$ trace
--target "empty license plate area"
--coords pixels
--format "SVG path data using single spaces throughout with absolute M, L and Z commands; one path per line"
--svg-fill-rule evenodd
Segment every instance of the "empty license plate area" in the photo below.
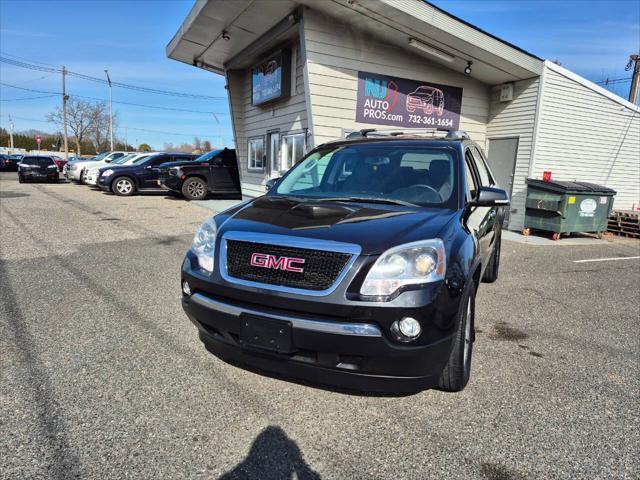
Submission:
M 245 314 L 240 317 L 241 322 L 240 339 L 242 346 L 262 349 L 280 353 L 290 353 L 293 351 L 292 338 L 292 330 L 291 323 L 287 321 Z

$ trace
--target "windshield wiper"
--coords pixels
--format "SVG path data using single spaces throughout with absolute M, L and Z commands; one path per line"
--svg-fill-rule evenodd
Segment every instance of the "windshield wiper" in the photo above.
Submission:
M 388 198 L 366 197 L 361 197 L 352 196 L 348 197 L 329 197 L 316 199 L 319 201 L 351 202 L 373 203 L 388 204 L 394 204 L 403 206 L 414 207 L 419 207 L 419 205 L 408 202 L 401 200 Z

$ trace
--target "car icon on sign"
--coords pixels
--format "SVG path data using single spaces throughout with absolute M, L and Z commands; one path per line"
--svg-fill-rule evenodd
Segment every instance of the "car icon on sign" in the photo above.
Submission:
M 435 111 L 439 117 L 444 113 L 444 93 L 439 89 L 434 87 L 424 86 L 420 86 L 413 92 L 407 95 L 406 100 L 406 107 L 407 111 L 412 113 L 416 110 L 423 110 L 425 114 L 430 115 Z

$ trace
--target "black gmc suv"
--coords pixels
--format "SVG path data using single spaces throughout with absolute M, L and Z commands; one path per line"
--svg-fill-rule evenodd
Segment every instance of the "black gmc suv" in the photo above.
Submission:
M 345 389 L 382 392 L 410 392 L 433 387 L 448 391 L 461 391 L 469 380 L 474 332 L 475 296 L 481 280 L 492 283 L 498 276 L 503 210 L 509 203 L 508 194 L 497 187 L 481 149 L 462 132 L 450 132 L 442 139 L 435 132 L 426 136 L 363 130 L 344 140 L 318 146 L 281 178 L 266 195 L 232 208 L 207 220 L 199 229 L 182 265 L 182 304 L 208 350 L 225 360 L 271 374 Z
M 166 164 L 160 166 L 158 183 L 164 188 L 183 195 L 190 200 L 200 200 L 205 198 L 208 193 L 223 194 L 233 194 L 240 195 L 240 184 L 236 154 L 234 149 L 225 148 L 212 151 L 198 157 L 196 161 L 189 164 L 182 164 L 178 165 Z

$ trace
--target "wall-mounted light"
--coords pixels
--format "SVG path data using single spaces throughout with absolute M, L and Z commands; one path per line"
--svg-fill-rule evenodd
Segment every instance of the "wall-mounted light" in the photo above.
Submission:
M 221 35 L 222 39 L 226 41 L 230 40 L 230 36 L 227 31 L 223 30 Z
M 421 42 L 415 39 L 411 38 L 409 40 L 409 45 L 430 55 L 441 60 L 448 62 L 453 62 L 455 58 L 454 56 L 440 49 L 430 45 Z
M 464 73 L 467 75 L 471 75 L 472 71 L 472 68 L 473 62 L 468 60 L 467 65 L 464 70 Z

